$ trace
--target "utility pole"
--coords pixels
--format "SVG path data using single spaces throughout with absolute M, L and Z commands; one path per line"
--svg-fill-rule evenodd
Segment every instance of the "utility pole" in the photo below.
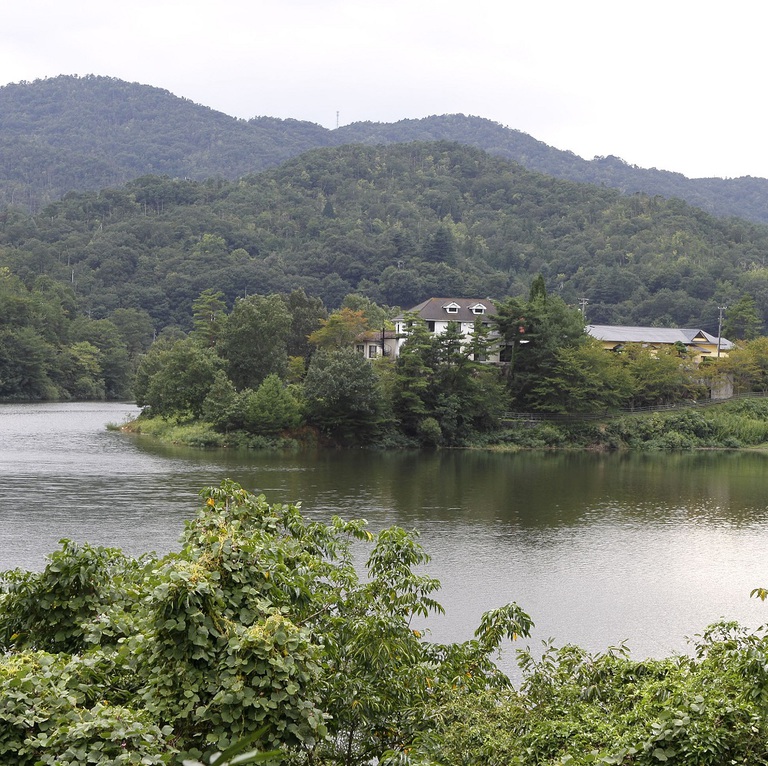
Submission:
M 590 301 L 586 298 L 581 298 L 579 301 L 580 306 L 583 319 L 586 320 L 586 307 L 589 302 Z
M 718 306 L 719 314 L 718 331 L 717 354 L 717 358 L 720 359 L 721 344 L 721 340 L 723 317 L 724 312 L 728 307 L 726 306 Z

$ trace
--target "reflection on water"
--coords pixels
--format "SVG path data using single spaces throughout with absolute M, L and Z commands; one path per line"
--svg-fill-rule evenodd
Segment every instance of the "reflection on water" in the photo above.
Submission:
M 468 639 L 484 610 L 515 600 L 532 615 L 537 625 L 536 639 L 549 637 L 598 650 L 626 639 L 636 656 L 657 655 L 685 649 L 685 638 L 722 616 L 754 626 L 768 620 L 768 606 L 747 597 L 752 587 L 768 584 L 764 558 L 768 535 L 765 489 L 768 456 L 757 453 L 717 453 L 630 455 L 557 454 L 498 454 L 464 451 L 427 453 L 344 451 L 281 454 L 191 450 L 155 444 L 144 438 L 106 431 L 105 422 L 119 423 L 137 410 L 129 405 L 101 404 L 0 406 L 0 486 L 4 500 L 0 528 L 0 568 L 39 568 L 61 537 L 120 547 L 131 553 L 173 550 L 186 520 L 197 511 L 199 489 L 230 477 L 274 502 L 299 502 L 311 517 L 323 520 L 334 514 L 367 518 L 373 530 L 396 524 L 420 531 L 422 544 L 433 557 L 428 571 L 444 583 L 440 598 L 448 615 L 429 620 L 434 638 L 447 641 Z

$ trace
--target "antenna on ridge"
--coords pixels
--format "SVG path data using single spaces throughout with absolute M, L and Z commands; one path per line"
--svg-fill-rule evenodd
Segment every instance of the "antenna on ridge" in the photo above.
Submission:
M 339 126 L 339 112 L 337 109 L 336 114 L 336 127 L 338 130 Z

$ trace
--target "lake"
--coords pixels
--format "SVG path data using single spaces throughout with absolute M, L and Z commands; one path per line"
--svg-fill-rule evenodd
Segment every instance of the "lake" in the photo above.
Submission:
M 274 502 L 299 502 L 310 517 L 323 521 L 334 515 L 367 518 L 373 531 L 395 524 L 417 531 L 432 560 L 426 571 L 443 582 L 439 597 L 448 614 L 428 621 L 435 641 L 469 639 L 483 611 L 514 600 L 531 615 L 537 625 L 532 644 L 552 636 L 558 644 L 575 643 L 595 651 L 626 641 L 634 657 L 659 656 L 686 649 L 686 639 L 722 617 L 754 627 L 768 621 L 768 605 L 748 597 L 751 588 L 768 584 L 768 454 L 723 452 L 639 454 L 499 454 L 471 451 L 417 452 L 329 451 L 285 454 L 195 450 L 155 444 L 149 439 L 106 430 L 106 423 L 121 423 L 138 411 L 131 404 L 87 404 L 0 405 L 0 486 L 4 500 L 0 528 L 0 568 L 41 568 L 61 537 L 118 547 L 133 554 L 175 550 L 184 522 L 197 512 L 199 490 L 229 477 Z M 513 666 L 508 652 L 502 666 Z

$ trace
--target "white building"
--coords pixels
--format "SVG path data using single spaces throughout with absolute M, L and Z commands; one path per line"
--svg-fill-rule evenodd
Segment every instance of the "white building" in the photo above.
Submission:
M 409 317 L 415 316 L 424 321 L 429 331 L 436 334 L 444 333 L 452 323 L 458 324 L 460 332 L 468 339 L 472 336 L 477 321 L 490 328 L 492 324 L 491 319 L 497 311 L 491 299 L 461 298 L 433 298 L 428 299 L 395 318 L 395 330 L 396 340 L 395 355 L 399 354 L 400 349 L 407 338 Z M 498 361 L 498 350 L 488 357 L 487 361 Z

